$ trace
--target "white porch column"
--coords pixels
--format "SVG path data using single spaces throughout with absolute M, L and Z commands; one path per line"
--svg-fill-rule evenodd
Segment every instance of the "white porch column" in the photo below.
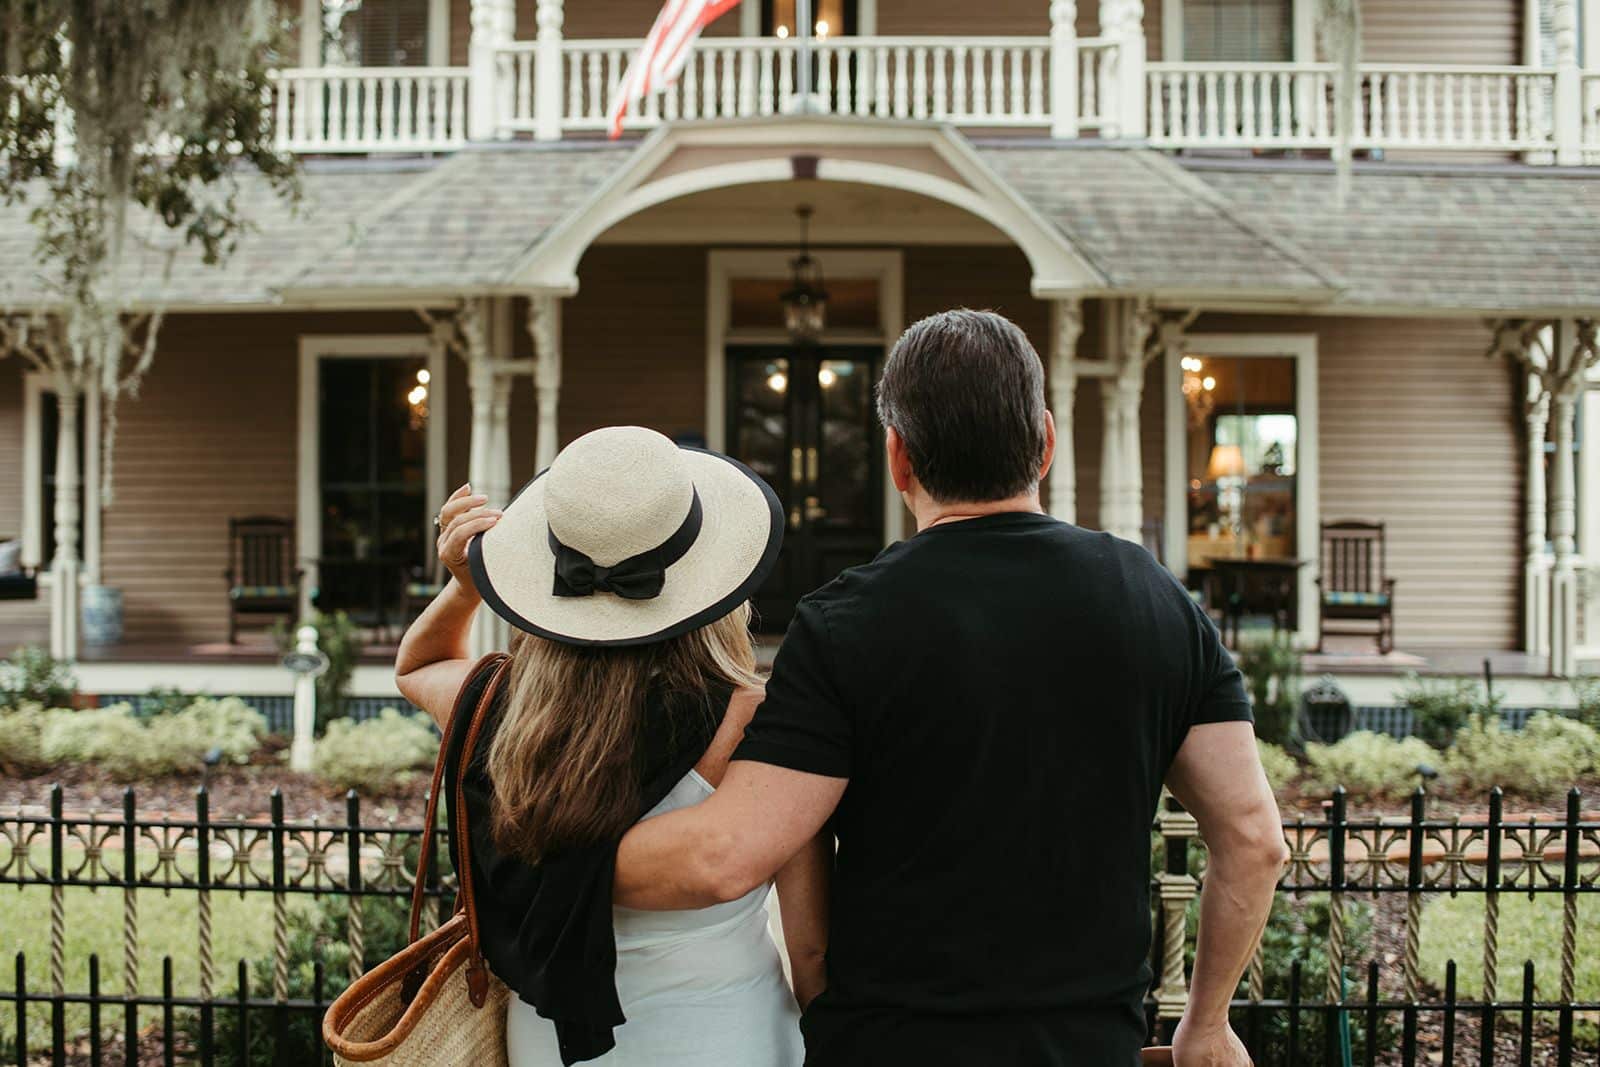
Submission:
M 507 420 L 510 379 L 498 371 L 491 347 L 490 300 L 481 298 L 465 300 L 457 314 L 457 327 L 467 365 L 472 417 L 471 424 L 468 479 L 473 491 L 487 496 L 490 506 L 504 507 L 509 493 L 509 438 Z M 481 608 L 473 617 L 469 641 L 470 652 L 475 658 L 494 650 L 507 648 L 510 627 L 492 612 Z
M 1056 427 L 1056 451 L 1048 476 L 1051 514 L 1070 523 L 1076 523 L 1076 495 L 1074 429 L 1074 410 L 1078 373 L 1076 351 L 1082 328 L 1082 306 L 1079 297 L 1052 301 L 1052 328 L 1049 370 L 1050 405 Z
M 1100 0 L 1099 10 L 1101 35 L 1115 42 L 1115 94 L 1109 119 L 1116 126 L 1103 134 L 1109 138 L 1139 139 L 1146 136 L 1146 61 L 1147 49 L 1143 26 L 1144 6 L 1142 0 Z
M 1573 450 L 1575 421 L 1579 399 L 1586 388 L 1588 371 L 1600 362 L 1596 320 L 1584 319 L 1561 322 L 1550 362 L 1557 379 L 1552 384 L 1551 412 L 1555 450 L 1551 470 L 1552 477 L 1550 527 L 1553 549 L 1551 581 L 1550 674 L 1555 677 L 1573 677 L 1577 672 L 1579 581 L 1576 551 L 1576 475 Z
M 535 471 L 542 471 L 549 467 L 559 450 L 558 415 L 562 368 L 560 319 L 561 309 L 560 298 L 553 293 L 541 292 L 529 296 L 528 327 L 533 342 L 535 357 L 534 378 L 538 415 L 535 460 Z
M 1550 399 L 1537 375 L 1529 374 L 1529 395 L 1526 406 L 1527 450 L 1524 573 L 1525 606 L 1524 619 L 1525 651 L 1535 655 L 1548 655 L 1550 650 L 1549 613 L 1549 561 L 1546 555 L 1546 505 L 1544 455 Z
M 75 662 L 78 654 L 80 621 L 79 616 L 81 568 L 79 553 L 80 529 L 78 431 L 83 392 L 76 383 L 63 374 L 57 376 L 58 429 L 56 462 L 55 525 L 55 553 L 51 563 L 51 655 L 58 659 Z
M 1104 412 L 1100 527 L 1114 534 L 1137 543 L 1142 541 L 1142 452 L 1140 430 L 1140 410 L 1150 334 L 1156 318 L 1147 298 L 1113 303 L 1107 322 L 1108 357 L 1113 372 L 1101 382 Z
M 537 37 L 534 70 L 535 94 L 535 137 L 540 140 L 560 140 L 563 107 L 562 90 L 563 77 L 562 46 L 562 29 L 564 21 L 564 0 L 538 0 L 536 11 Z
M 1050 67 L 1052 138 L 1071 139 L 1078 136 L 1079 87 L 1078 82 L 1079 65 L 1076 26 L 1077 0 L 1051 0 L 1049 9 L 1051 22 L 1051 52 Z
M 497 104 L 500 99 L 497 52 L 500 47 L 513 39 L 515 27 L 515 0 L 470 0 L 469 89 L 469 138 L 477 142 L 496 137 L 500 120 Z
M 1554 114 L 1556 149 L 1556 164 L 1578 166 L 1582 161 L 1582 91 L 1578 51 L 1578 33 L 1577 0 L 1550 0 L 1556 52 L 1556 68 L 1554 98 Z

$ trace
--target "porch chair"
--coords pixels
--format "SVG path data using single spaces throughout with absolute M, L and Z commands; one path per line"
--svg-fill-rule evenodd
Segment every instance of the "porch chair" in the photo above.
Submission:
M 447 580 L 442 563 L 434 553 L 425 565 L 406 568 L 402 576 L 402 609 L 400 615 L 402 626 L 408 626 L 442 590 Z
M 229 605 L 228 644 L 236 643 L 239 618 L 243 615 L 283 618 L 292 623 L 298 612 L 303 571 L 295 565 L 294 528 L 291 520 L 266 515 L 229 519 L 229 567 L 223 574 L 227 583 Z
M 1357 520 L 1343 520 L 1321 524 L 1321 566 L 1317 580 L 1321 609 L 1317 651 L 1322 651 L 1324 638 L 1329 635 L 1374 636 L 1380 654 L 1392 653 L 1394 646 L 1393 604 L 1395 580 L 1386 574 L 1386 533 L 1384 524 Z M 1376 624 L 1375 632 L 1367 628 L 1351 629 L 1331 629 L 1328 622 L 1345 620 Z

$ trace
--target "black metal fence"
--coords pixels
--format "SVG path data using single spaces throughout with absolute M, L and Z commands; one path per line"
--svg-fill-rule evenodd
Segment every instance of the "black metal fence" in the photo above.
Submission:
M 343 821 L 285 820 L 283 798 L 274 791 L 266 818 L 213 819 L 204 789 L 196 794 L 193 816 L 141 815 L 131 789 L 119 813 L 71 812 L 58 786 L 40 808 L 0 814 L 0 883 L 21 887 L 28 925 L 44 933 L 49 947 L 42 961 L 15 951 L 12 987 L 0 996 L 14 1011 L 10 1051 L 15 1062 L 302 1063 L 329 1059 L 316 1037 L 320 1016 L 337 989 L 393 948 L 396 920 L 413 880 L 422 826 L 364 822 L 359 799 L 350 795 Z M 1576 988 L 1579 955 L 1600 950 L 1595 912 L 1580 923 L 1580 900 L 1600 892 L 1600 821 L 1585 815 L 1575 789 L 1563 814 L 1507 818 L 1497 790 L 1481 817 L 1431 817 L 1419 791 L 1407 817 L 1350 816 L 1343 791 L 1335 791 L 1321 818 L 1284 821 L 1291 858 L 1280 885 L 1281 907 L 1296 930 L 1291 950 L 1270 939 L 1253 959 L 1234 1005 L 1234 1022 L 1259 1063 L 1600 1064 L 1600 1038 L 1580 1032 L 1579 1020 L 1600 1007 Z M 1192 817 L 1171 803 L 1159 816 L 1152 884 L 1154 984 L 1147 1002 L 1154 1036 L 1169 1036 L 1186 1002 L 1185 972 L 1206 856 Z M 158 992 L 142 984 L 140 902 L 153 894 L 190 894 L 194 901 L 196 988 L 176 989 L 173 957 L 163 958 Z M 1484 902 L 1481 959 L 1449 962 L 1442 989 L 1425 980 L 1420 961 L 1423 900 L 1442 894 L 1477 894 Z M 83 987 L 68 988 L 67 891 L 105 893 L 108 908 L 120 903 L 115 963 L 90 956 Z M 270 904 L 271 951 L 256 961 L 226 961 L 237 972 L 226 986 L 219 978 L 213 910 L 216 898 L 234 893 Z M 1512 894 L 1550 901 L 1549 939 L 1560 948 L 1555 975 L 1536 973 L 1534 963 L 1499 958 L 1499 902 Z M 1354 943 L 1361 915 L 1374 910 L 1394 918 L 1398 960 Z M 337 922 L 306 935 L 289 907 L 293 897 L 338 901 Z M 435 904 L 430 921 L 442 919 L 454 889 L 447 870 L 421 872 Z M 1481 967 L 1482 995 L 1458 996 L 1457 979 Z M 108 966 L 120 970 L 121 991 L 108 993 L 102 980 Z

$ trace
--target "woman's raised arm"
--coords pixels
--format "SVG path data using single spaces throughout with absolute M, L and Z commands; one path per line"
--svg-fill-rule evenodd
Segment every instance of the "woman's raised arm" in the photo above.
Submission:
M 458 692 L 474 662 L 469 657 L 468 637 L 472 618 L 481 600 L 471 581 L 467 563 L 467 546 L 473 536 L 493 526 L 500 516 L 500 511 L 486 507 L 487 497 L 470 493 L 470 485 L 463 485 L 452 494 L 439 513 L 438 555 L 452 579 L 405 632 L 396 656 L 396 684 L 403 696 L 427 712 L 444 728 Z

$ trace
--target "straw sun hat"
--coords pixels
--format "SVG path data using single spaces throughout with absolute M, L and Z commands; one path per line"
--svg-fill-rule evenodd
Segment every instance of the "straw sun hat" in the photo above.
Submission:
M 772 489 L 745 465 L 719 453 L 678 446 L 658 432 L 639 427 L 612 427 L 590 432 L 567 445 L 550 467 L 521 489 L 494 526 L 471 540 L 468 555 L 473 580 L 488 607 L 516 627 L 545 638 L 573 645 L 616 646 L 647 644 L 686 633 L 728 614 L 754 593 L 776 563 L 784 526 L 782 507 Z

